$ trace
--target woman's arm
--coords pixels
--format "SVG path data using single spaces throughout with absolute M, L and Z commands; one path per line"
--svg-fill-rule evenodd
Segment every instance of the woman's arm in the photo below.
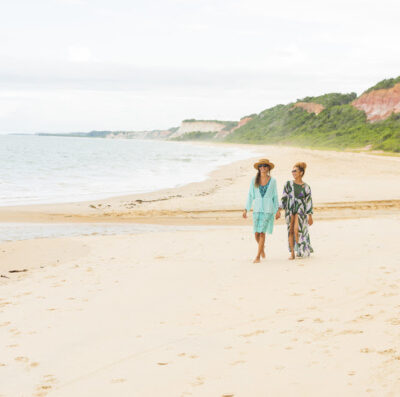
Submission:
M 287 202 L 289 198 L 288 186 L 289 182 L 286 182 L 284 186 L 284 187 L 281 199 L 280 208 L 281 209 L 286 209 L 287 205 Z
M 282 209 L 286 209 L 288 197 L 289 197 L 288 192 L 288 182 L 286 182 L 286 183 L 284 186 L 280 204 L 278 203 L 279 205 L 278 210 L 276 214 L 275 219 L 279 219 L 281 215 L 281 211 Z

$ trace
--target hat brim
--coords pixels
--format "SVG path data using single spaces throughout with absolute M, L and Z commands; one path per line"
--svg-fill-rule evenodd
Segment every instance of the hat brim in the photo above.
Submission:
M 268 161 L 263 161 L 255 163 L 254 162 L 254 167 L 257 171 L 259 167 L 259 165 L 264 164 L 270 165 L 269 166 L 271 171 L 274 167 L 276 166 L 272 163 Z

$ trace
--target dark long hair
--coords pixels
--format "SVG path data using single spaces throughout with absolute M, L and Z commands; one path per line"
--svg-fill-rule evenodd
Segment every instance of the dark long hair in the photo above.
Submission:
M 260 174 L 260 170 L 259 168 L 255 179 L 255 187 L 259 187 L 260 183 L 261 173 Z M 271 169 L 269 165 L 267 165 L 268 169 L 268 174 L 270 174 L 270 171 Z

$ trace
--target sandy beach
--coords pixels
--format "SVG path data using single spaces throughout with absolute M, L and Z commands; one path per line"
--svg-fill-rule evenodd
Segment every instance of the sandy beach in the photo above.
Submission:
M 214 171 L 206 181 L 158 192 L 78 203 L 9 207 L 0 207 L 0 222 L 122 222 L 190 226 L 202 226 L 197 230 L 172 230 L 111 236 L 101 235 L 38 239 L 0 243 L 0 397 L 29 396 L 221 396 L 400 396 L 400 247 L 397 234 L 400 218 L 400 158 L 360 153 L 312 150 L 274 146 L 256 146 L 257 150 L 276 164 L 273 174 L 281 191 L 293 164 L 300 160 L 308 163 L 305 179 L 312 188 L 315 209 L 314 222 L 310 232 L 315 253 L 311 258 L 288 261 L 286 226 L 281 219 L 276 225 L 274 234 L 267 239 L 267 258 L 258 264 L 251 263 L 256 250 L 250 219 L 244 221 L 241 216 L 256 158 L 237 162 Z

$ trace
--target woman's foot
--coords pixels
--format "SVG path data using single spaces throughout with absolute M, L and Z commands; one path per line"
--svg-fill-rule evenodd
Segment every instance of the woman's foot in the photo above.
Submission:
M 260 257 L 256 257 L 253 262 L 254 263 L 260 263 Z
M 290 260 L 294 260 L 295 259 L 295 255 L 293 251 L 288 259 Z
M 264 249 L 261 253 L 261 258 L 266 258 L 266 255 Z

